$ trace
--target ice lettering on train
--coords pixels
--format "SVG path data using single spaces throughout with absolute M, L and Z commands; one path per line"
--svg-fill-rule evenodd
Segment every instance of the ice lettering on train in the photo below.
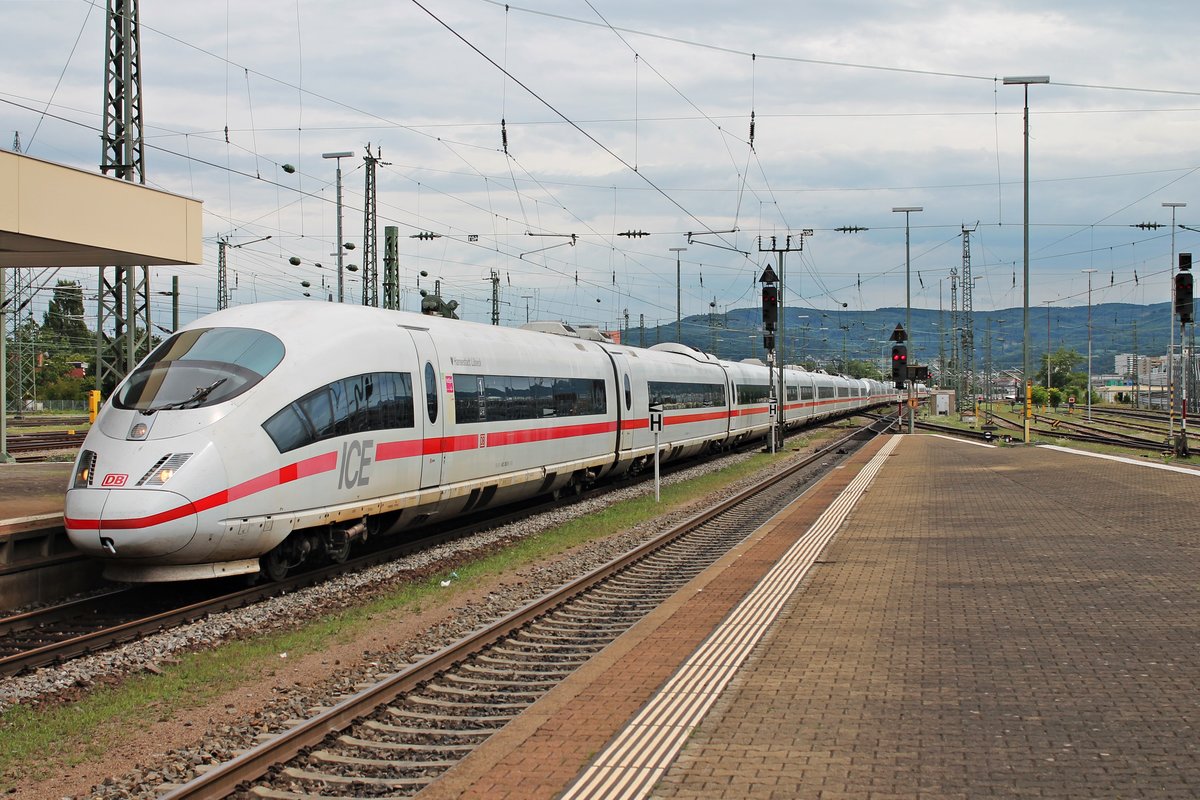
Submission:
M 351 489 L 361 486 L 369 486 L 369 468 L 373 462 L 372 455 L 374 445 L 373 440 L 354 440 L 343 444 L 342 450 L 341 467 L 339 471 L 339 489 Z

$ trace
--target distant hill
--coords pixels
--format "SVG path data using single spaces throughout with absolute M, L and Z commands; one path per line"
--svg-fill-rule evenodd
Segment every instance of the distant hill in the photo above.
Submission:
M 783 314 L 788 362 L 811 360 L 825 362 L 843 357 L 853 360 L 882 359 L 890 350 L 889 338 L 896 325 L 904 323 L 906 309 L 893 307 L 864 311 L 785 308 Z M 1176 341 L 1179 335 L 1178 322 L 1169 316 L 1169 303 L 1146 305 L 1108 303 L 1091 306 L 1093 370 L 1098 374 L 1112 372 L 1116 354 L 1164 355 L 1168 349 L 1169 326 L 1174 324 Z M 730 360 L 763 356 L 760 308 L 732 309 L 726 314 L 690 316 L 681 322 L 683 342 Z M 990 330 L 992 363 L 996 369 L 1020 367 L 1022 359 L 1022 307 L 975 312 L 974 353 L 980 369 L 986 365 Z M 911 309 L 910 363 L 926 364 L 937 361 L 942 345 L 950 355 L 951 312 L 915 308 Z M 1088 306 L 1049 307 L 1049 337 L 1052 351 L 1064 347 L 1086 355 L 1088 347 Z M 1030 308 L 1030 360 L 1036 369 L 1047 346 L 1047 307 L 1041 305 Z M 635 326 L 625 332 L 627 344 L 647 346 L 676 339 L 673 322 L 642 330 Z M 947 339 L 940 341 L 943 323 Z

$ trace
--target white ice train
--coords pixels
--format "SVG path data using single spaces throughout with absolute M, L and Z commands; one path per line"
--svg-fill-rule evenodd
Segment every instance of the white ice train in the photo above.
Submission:
M 677 343 L 647 349 L 360 306 L 283 302 L 238 307 L 207 316 L 173 334 L 127 377 L 105 404 L 83 445 L 65 501 L 65 524 L 71 541 L 83 553 L 105 560 L 105 576 L 125 581 L 171 581 L 265 572 L 276 579 L 311 555 L 343 560 L 355 538 L 385 533 L 539 494 L 570 491 L 603 476 L 644 468 L 654 455 L 649 408 L 663 406 L 662 457 L 671 460 L 731 445 L 768 432 L 768 370 L 760 364 L 726 362 Z M 787 370 L 785 412 L 790 425 L 896 401 L 896 392 L 886 383 Z

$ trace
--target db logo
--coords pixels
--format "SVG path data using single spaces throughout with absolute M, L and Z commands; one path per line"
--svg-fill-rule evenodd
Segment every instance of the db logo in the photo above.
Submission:
M 102 481 L 102 487 L 120 487 L 125 485 L 128 475 L 124 474 L 107 474 Z

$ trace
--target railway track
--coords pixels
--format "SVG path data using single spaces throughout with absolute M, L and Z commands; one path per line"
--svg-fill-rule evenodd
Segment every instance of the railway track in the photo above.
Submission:
M 1039 435 L 1048 436 L 1066 440 L 1157 452 L 1161 452 L 1165 446 L 1161 443 L 1130 435 L 1099 433 L 1093 428 L 1071 423 L 1061 424 L 1056 427 L 1034 427 L 1033 432 Z M 959 437 L 985 441 L 990 439 L 984 430 L 967 429 L 925 421 L 917 421 L 916 427 Z M 1021 424 L 1001 416 L 992 414 L 987 417 L 988 421 L 1007 431 L 1011 431 L 1010 435 L 1024 433 Z M 1045 418 L 1035 415 L 1035 420 Z
M 26 463 L 41 460 L 46 453 L 52 453 L 77 451 L 86 437 L 86 432 L 54 431 L 50 432 L 9 435 L 7 442 L 7 450 L 17 461 Z
M 504 515 L 481 515 L 443 526 L 434 526 L 427 535 L 415 540 L 377 543 L 363 554 L 339 564 L 330 564 L 292 575 L 282 580 L 247 587 L 241 579 L 202 581 L 161 585 L 134 585 L 0 619 L 0 676 L 14 675 L 106 649 L 219 612 L 249 606 L 269 598 L 319 584 L 338 575 L 354 572 L 459 538 L 564 504 L 562 500 L 516 505 Z
M 736 544 L 800 492 L 816 473 L 827 471 L 836 458 L 873 437 L 885 425 L 877 423 L 840 440 L 787 470 L 684 522 L 638 548 L 428 658 L 304 720 L 230 761 L 212 767 L 198 777 L 162 796 L 173 800 L 230 796 L 266 798 L 405 796 L 418 792 Z
M 14 675 L 100 651 L 223 611 L 249 606 L 275 596 L 315 585 L 339 575 L 351 573 L 518 520 L 628 484 L 609 484 L 588 494 L 560 500 L 541 499 L 514 506 L 501 515 L 491 510 L 428 529 L 428 534 L 416 540 L 397 541 L 392 539 L 372 540 L 365 552 L 340 564 L 329 564 L 292 575 L 281 581 L 247 587 L 242 579 L 173 584 L 165 588 L 157 586 L 133 586 L 58 605 L 49 606 L 0 619 L 0 676 Z M 693 465 L 689 461 L 666 467 L 664 475 Z M 647 474 L 635 480 L 647 481 L 653 478 Z
M 6 423 L 10 430 L 23 427 L 39 427 L 62 426 L 73 427 L 89 425 L 88 416 L 66 416 L 51 415 L 47 416 L 32 416 L 10 417 Z

